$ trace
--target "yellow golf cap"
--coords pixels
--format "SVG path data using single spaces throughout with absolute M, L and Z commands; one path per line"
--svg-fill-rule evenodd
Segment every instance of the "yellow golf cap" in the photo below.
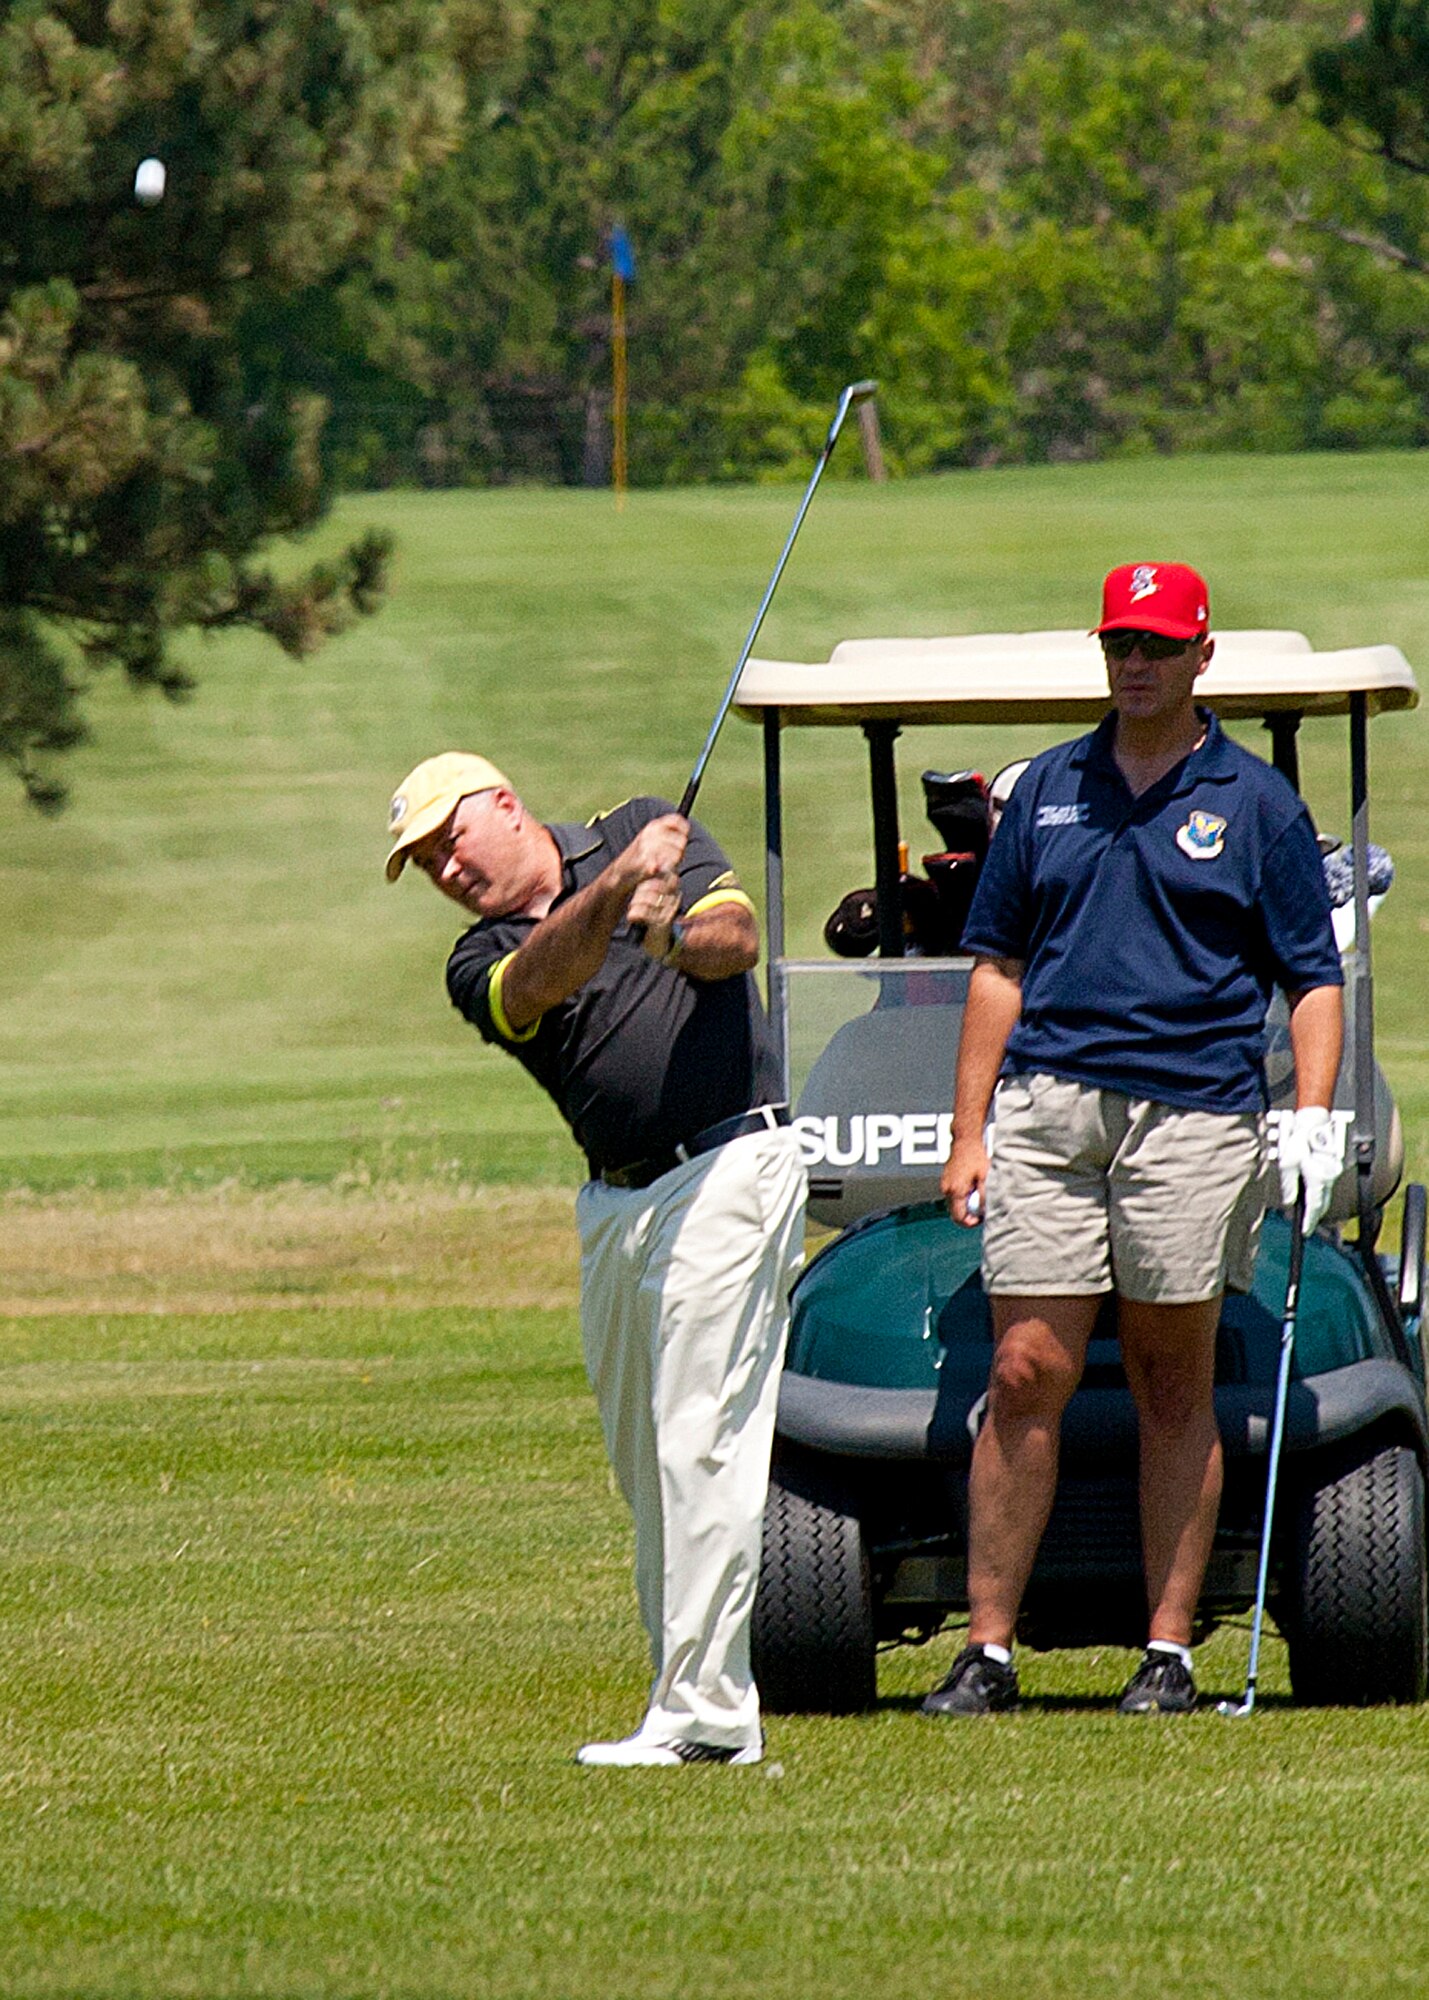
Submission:
M 403 870 L 411 847 L 440 828 L 465 796 L 498 788 L 514 790 L 508 778 L 484 757 L 462 752 L 444 752 L 423 761 L 408 774 L 393 796 L 389 811 L 388 832 L 395 842 L 386 859 L 386 879 L 395 882 Z

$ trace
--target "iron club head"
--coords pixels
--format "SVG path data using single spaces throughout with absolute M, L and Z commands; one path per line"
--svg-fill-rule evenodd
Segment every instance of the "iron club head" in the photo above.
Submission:
M 1249 1716 L 1254 1710 L 1254 1692 L 1250 1691 L 1243 1702 L 1237 1703 L 1230 1700 L 1224 1700 L 1217 1704 L 1217 1713 L 1223 1717 L 1238 1718 Z
M 875 396 L 878 385 L 875 379 L 865 379 L 848 385 L 843 389 L 825 441 L 822 457 L 826 459 L 831 454 L 848 412 L 856 406 L 868 401 Z

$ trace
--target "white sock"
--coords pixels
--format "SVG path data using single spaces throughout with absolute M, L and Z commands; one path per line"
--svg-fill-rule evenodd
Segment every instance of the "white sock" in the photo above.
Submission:
M 1192 1656 L 1190 1648 L 1171 1641 L 1153 1639 L 1148 1641 L 1147 1651 L 1167 1654 L 1177 1657 L 1189 1673 L 1192 1669 Z
M 981 1645 L 980 1650 L 989 1658 L 999 1664 L 1006 1666 L 1011 1664 L 1012 1654 L 1008 1648 L 994 1644 L 987 1643 Z

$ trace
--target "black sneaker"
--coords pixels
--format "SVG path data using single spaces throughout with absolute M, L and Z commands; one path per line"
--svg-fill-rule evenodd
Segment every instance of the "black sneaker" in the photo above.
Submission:
M 991 1658 L 980 1645 L 970 1645 L 959 1654 L 946 1678 L 921 1704 L 921 1712 L 927 1715 L 973 1715 L 1013 1711 L 1019 1707 L 1019 1688 L 1015 1666 Z
M 1125 1714 L 1166 1713 L 1182 1713 L 1192 1711 L 1198 1702 L 1193 1676 L 1177 1655 L 1157 1650 L 1147 1650 L 1125 1689 L 1118 1705 L 1118 1712 Z

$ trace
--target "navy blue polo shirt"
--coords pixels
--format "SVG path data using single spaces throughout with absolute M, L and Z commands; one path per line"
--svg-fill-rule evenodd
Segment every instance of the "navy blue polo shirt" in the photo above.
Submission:
M 1343 984 L 1322 865 L 1307 809 L 1282 775 L 1226 736 L 1214 714 L 1200 710 L 1207 732 L 1202 746 L 1137 798 L 1113 760 L 1114 712 L 1091 735 L 1039 755 L 1019 780 L 988 853 L 963 935 L 965 952 L 1024 961 L 1021 1014 L 1007 1044 L 1005 1069 L 1012 1073 L 1038 1070 L 1172 1105 L 1235 1113 L 1265 1108 L 1264 1025 L 1272 990 Z

